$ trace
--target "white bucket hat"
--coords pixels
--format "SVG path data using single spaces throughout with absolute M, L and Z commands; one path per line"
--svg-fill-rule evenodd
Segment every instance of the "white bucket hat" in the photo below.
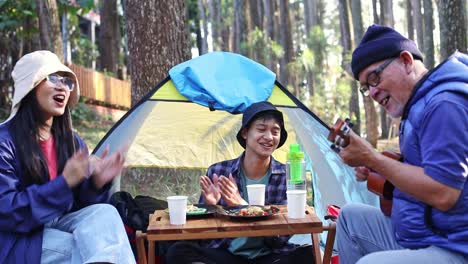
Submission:
M 80 94 L 78 81 L 74 72 L 69 68 L 63 64 L 55 54 L 47 50 L 40 50 L 25 55 L 18 60 L 11 74 L 14 81 L 14 85 L 15 89 L 12 103 L 12 107 L 9 118 L 2 123 L 4 123 L 12 119 L 16 114 L 20 106 L 22 99 L 50 74 L 58 72 L 65 72 L 70 73 L 74 80 L 75 86 L 70 95 L 68 105 L 72 107 L 77 104 Z

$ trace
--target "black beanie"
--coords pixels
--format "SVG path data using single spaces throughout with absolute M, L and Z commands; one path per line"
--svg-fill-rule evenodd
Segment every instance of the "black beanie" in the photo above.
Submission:
M 422 55 L 415 43 L 411 40 L 406 38 L 392 28 L 380 25 L 373 25 L 368 28 L 359 45 L 354 51 L 352 55 L 351 67 L 355 79 L 358 80 L 358 76 L 361 71 L 372 64 L 379 61 L 398 56 L 401 51 L 405 50 L 411 53 L 415 59 L 423 60 Z

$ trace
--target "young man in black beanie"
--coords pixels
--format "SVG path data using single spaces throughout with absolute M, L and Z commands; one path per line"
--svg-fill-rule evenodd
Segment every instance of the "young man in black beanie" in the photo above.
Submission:
M 337 243 L 341 263 L 468 263 L 468 55 L 457 52 L 431 71 L 426 69 L 422 61 L 422 56 L 414 42 L 404 37 L 390 27 L 374 25 L 368 28 L 360 44 L 353 53 L 351 65 L 354 77 L 361 83 L 361 92 L 372 97 L 379 104 L 394 118 L 402 117 L 399 136 L 400 148 L 403 158 L 402 162 L 391 159 L 377 152 L 367 141 L 350 132 L 350 145 L 340 150 L 340 155 L 345 163 L 355 168 L 357 181 L 366 181 L 370 171 L 377 172 L 394 186 L 392 212 L 390 217 L 385 216 L 378 208 L 360 204 L 352 204 L 342 207 L 337 226 Z
M 285 143 L 287 136 L 282 113 L 270 103 L 261 101 L 251 105 L 243 112 L 242 125 L 237 135 L 238 142 L 245 150 L 238 158 L 215 163 L 209 167 L 206 175 L 201 176 L 200 183 L 202 191 L 200 203 L 213 205 L 232 206 L 247 205 L 248 195 L 246 186 L 252 184 L 265 184 L 265 205 L 286 204 L 286 169 L 284 164 L 275 160 L 272 155 L 274 151 Z M 281 264 L 293 263 L 297 264 L 313 262 L 312 246 L 301 246 L 288 243 L 289 236 L 275 236 L 273 237 L 244 237 L 232 239 L 227 238 L 200 242 L 201 245 L 187 241 L 177 242 L 169 248 L 166 258 L 168 264 L 204 263 L 209 264 L 224 263 L 222 264 L 263 263 L 268 264 L 272 263 Z

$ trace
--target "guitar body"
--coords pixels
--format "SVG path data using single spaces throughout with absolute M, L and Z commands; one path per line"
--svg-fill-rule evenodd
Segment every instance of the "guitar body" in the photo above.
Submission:
M 377 173 L 371 170 L 367 178 L 367 186 L 368 190 L 375 194 L 379 196 L 380 202 L 380 208 L 383 213 L 387 216 L 391 216 L 392 204 L 393 192 L 394 188 L 393 184 Z M 351 128 L 352 124 L 349 123 L 349 119 L 344 120 L 338 119 L 335 124 L 330 130 L 330 134 L 328 136 L 328 140 L 333 141 L 332 149 L 337 150 L 340 148 L 346 147 L 349 143 L 349 138 L 348 133 Z M 390 158 L 401 161 L 402 159 L 401 154 L 391 151 L 385 151 L 381 153 Z
M 377 173 L 372 171 L 368 174 L 367 182 L 367 186 L 368 190 L 374 193 L 379 196 L 380 200 L 380 207 L 382 211 L 386 216 L 390 216 L 392 207 L 393 192 L 394 188 L 393 184 Z M 382 152 L 383 155 L 393 159 L 401 161 L 402 158 L 400 154 L 395 152 L 386 150 Z
M 379 174 L 375 172 L 370 172 L 367 178 L 367 186 L 368 190 L 375 194 L 379 196 L 380 208 L 383 213 L 387 216 L 391 216 L 392 204 L 393 192 L 394 186 L 392 184 Z

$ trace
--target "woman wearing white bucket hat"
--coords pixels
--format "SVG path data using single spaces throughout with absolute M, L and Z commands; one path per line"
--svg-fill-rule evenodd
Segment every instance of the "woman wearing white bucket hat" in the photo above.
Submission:
M 16 64 L 12 73 L 15 87 L 11 113 L 8 119 L 0 125 L 0 244 L 0 263 L 135 263 L 133 255 L 121 219 L 114 207 L 103 203 L 107 201 L 111 180 L 122 171 L 124 160 L 124 148 L 112 154 L 90 159 L 86 145 L 82 139 L 72 131 L 69 107 L 77 104 L 79 96 L 79 86 L 75 74 L 50 51 L 36 51 L 23 56 Z

